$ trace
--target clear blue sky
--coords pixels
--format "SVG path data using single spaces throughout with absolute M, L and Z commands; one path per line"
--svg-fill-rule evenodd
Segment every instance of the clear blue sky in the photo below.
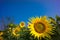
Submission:
M 27 19 L 33 16 L 45 16 L 43 15 L 55 17 L 56 14 L 60 16 L 60 0 L 0 0 L 0 18 L 3 17 L 8 17 L 6 16 L 13 17 L 14 17 L 15 23 L 20 23 L 18 22 L 23 21 L 27 22 L 29 20 Z

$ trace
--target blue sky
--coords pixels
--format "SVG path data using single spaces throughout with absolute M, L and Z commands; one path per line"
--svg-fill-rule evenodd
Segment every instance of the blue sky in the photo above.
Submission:
M 15 21 L 15 23 L 21 23 L 19 22 L 23 21 L 27 22 L 28 20 L 28 18 L 35 16 L 45 16 L 43 15 L 54 17 L 57 15 L 59 15 L 60 17 L 60 1 L 58 0 L 0 0 L 0 18 L 4 17 L 8 17 L 8 16 L 12 18 L 13 17 Z

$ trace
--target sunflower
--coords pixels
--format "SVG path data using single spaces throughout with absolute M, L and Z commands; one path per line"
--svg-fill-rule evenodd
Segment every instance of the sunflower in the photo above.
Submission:
M 0 31 L 0 36 L 4 35 L 2 34 L 4 33 Z
M 30 31 L 30 35 L 31 33 L 33 37 L 34 36 L 35 39 L 37 37 L 39 39 L 46 38 L 44 37 L 51 38 L 50 34 L 53 35 L 53 33 L 54 35 L 53 30 L 55 30 L 55 26 L 54 28 L 50 23 L 50 21 L 46 18 L 48 17 L 45 16 L 41 17 L 34 17 L 30 18 L 28 23 L 28 27 Z
M 0 40 L 3 40 L 3 37 L 0 37 Z
M 20 26 L 22 29 L 25 25 L 25 22 L 22 21 L 20 24 Z
M 19 34 L 20 30 L 20 27 L 17 27 L 13 29 L 12 34 L 16 37 L 17 37 L 21 34 Z

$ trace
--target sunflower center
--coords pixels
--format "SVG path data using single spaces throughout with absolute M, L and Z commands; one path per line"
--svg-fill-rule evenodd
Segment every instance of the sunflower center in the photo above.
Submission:
M 24 25 L 23 21 L 20 25 L 20 26 L 24 26 Z
M 43 33 L 45 30 L 45 25 L 43 23 L 37 22 L 39 23 L 35 23 L 34 26 L 35 31 L 39 33 Z

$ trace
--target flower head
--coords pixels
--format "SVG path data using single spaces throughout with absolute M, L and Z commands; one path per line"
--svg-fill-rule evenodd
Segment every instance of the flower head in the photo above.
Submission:
M 25 22 L 21 22 L 20 25 L 21 29 L 22 28 L 25 26 Z
M 20 36 L 19 31 L 20 33 L 20 27 L 17 27 L 12 30 L 12 34 L 16 37 Z
M 50 34 L 53 35 L 51 34 L 55 34 L 51 32 L 56 28 L 54 27 L 50 24 L 50 21 L 46 18 L 48 17 L 44 16 L 42 17 L 35 17 L 37 18 L 33 17 L 30 19 L 29 18 L 28 27 L 30 31 L 30 34 L 32 34 L 32 36 L 37 37 L 38 39 L 41 38 L 39 39 L 44 38 L 46 37 L 51 38 Z

